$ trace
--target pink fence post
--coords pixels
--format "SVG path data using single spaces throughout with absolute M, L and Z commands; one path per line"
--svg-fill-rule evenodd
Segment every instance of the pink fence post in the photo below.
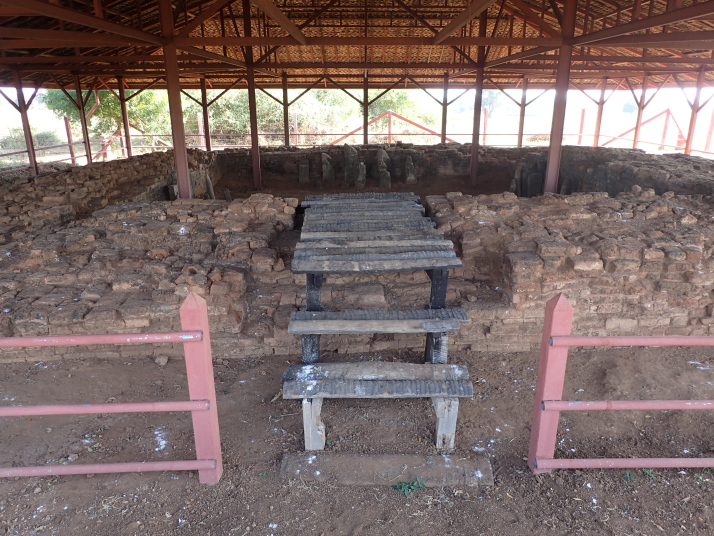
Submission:
M 573 316 L 573 309 L 562 293 L 547 302 L 541 346 L 530 439 L 528 462 L 529 466 L 534 473 L 552 472 L 550 469 L 538 469 L 537 459 L 554 459 L 558 424 L 560 415 L 560 411 L 545 411 L 542 407 L 543 400 L 561 400 L 563 389 L 568 353 L 568 347 L 554 347 L 549 343 L 552 336 L 570 335 Z
M 183 331 L 201 330 L 203 334 L 202 341 L 184 341 L 184 345 L 190 400 L 209 400 L 210 408 L 208 412 L 192 412 L 196 454 L 198 460 L 215 460 L 215 467 L 211 469 L 199 469 L 199 482 L 209 484 L 217 484 L 223 472 L 214 378 L 206 300 L 191 292 L 180 308 L 180 318 Z

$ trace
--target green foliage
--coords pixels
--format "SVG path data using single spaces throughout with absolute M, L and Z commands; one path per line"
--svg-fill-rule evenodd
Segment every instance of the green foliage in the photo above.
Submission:
M 420 477 L 417 477 L 415 482 L 401 482 L 391 487 L 403 493 L 409 499 L 410 495 L 418 490 L 426 487 L 421 480 Z
M 646 476 L 654 480 L 656 480 L 656 477 L 652 469 L 642 469 L 642 473 Z
M 12 128 L 6 136 L 0 138 L 0 149 L 4 152 L 20 151 L 26 149 L 24 134 L 22 128 Z M 33 129 L 32 134 L 35 148 L 39 148 L 57 145 L 64 143 L 62 139 L 61 141 L 54 131 L 34 131 Z
M 625 472 L 625 473 L 623 476 L 624 479 L 629 482 L 635 481 L 636 478 L 628 471 L 629 472 Z

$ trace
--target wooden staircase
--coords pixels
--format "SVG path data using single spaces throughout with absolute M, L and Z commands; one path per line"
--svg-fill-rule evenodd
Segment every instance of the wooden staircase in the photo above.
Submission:
M 323 450 L 325 443 L 325 431 L 320 416 L 323 398 L 431 398 L 437 414 L 436 448 L 447 450 L 453 449 L 459 397 L 473 397 L 473 387 L 465 367 L 447 364 L 448 332 L 456 330 L 469 319 L 462 308 L 446 308 L 448 270 L 463 265 L 454 251 L 452 242 L 443 238 L 431 219 L 424 216 L 424 208 L 413 193 L 349 193 L 306 197 L 302 205 L 307 207 L 300 241 L 297 245 L 292 265 L 293 272 L 307 274 L 307 310 L 292 313 L 288 332 L 302 335 L 303 365 L 290 366 L 283 376 L 283 398 L 303 399 L 303 415 L 306 450 Z M 416 271 L 425 269 L 431 280 L 431 293 L 428 308 L 420 310 L 386 311 L 377 310 L 321 311 L 320 298 L 323 276 L 331 274 L 355 274 Z M 324 334 L 356 334 L 360 333 L 426 333 L 425 365 L 397 363 L 320 363 L 320 336 Z

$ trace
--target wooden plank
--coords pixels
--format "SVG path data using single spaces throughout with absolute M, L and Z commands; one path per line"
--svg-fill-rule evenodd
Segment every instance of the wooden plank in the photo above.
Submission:
M 407 378 L 414 380 L 434 380 L 438 381 L 455 380 L 467 380 L 469 376 L 468 369 L 462 365 L 429 365 L 410 363 L 378 362 L 336 363 L 321 363 L 310 365 L 292 365 L 285 370 L 281 381 L 356 380 L 397 380 Z
M 473 397 L 473 386 L 471 382 L 466 380 L 447 381 L 398 379 L 400 380 L 356 380 L 286 381 L 283 385 L 283 399 L 312 398 L 377 398 L 382 399 L 405 398 L 442 397 Z
M 347 485 L 364 485 L 368 486 L 383 485 L 392 486 L 402 482 L 415 482 L 418 478 L 427 487 L 462 487 L 493 486 L 494 482 L 493 472 L 489 460 L 484 457 L 456 457 L 441 455 L 410 455 L 398 454 L 376 455 L 353 454 L 330 452 L 311 452 L 307 453 L 288 453 L 283 456 L 280 471 L 280 478 L 284 480 L 294 479 L 303 482 L 315 482 L 320 484 Z
M 306 250 L 296 251 L 293 261 L 298 260 L 325 261 L 369 261 L 373 262 L 380 261 L 388 261 L 426 259 L 452 258 L 456 257 L 455 253 L 452 249 L 448 250 L 440 249 L 435 251 L 409 248 L 405 251 L 397 252 L 388 250 L 388 252 L 363 253 L 336 251 L 327 250 L 327 251 Z
M 458 330 L 461 324 L 455 320 L 396 320 L 390 321 L 368 320 L 324 320 L 322 321 L 291 321 L 288 327 L 288 333 L 295 334 L 349 334 L 372 333 L 438 333 Z
M 323 450 L 325 445 L 325 426 L 321 419 L 321 412 L 323 399 L 317 398 L 315 399 L 303 399 L 303 422 L 304 432 L 305 450 Z
M 465 310 L 461 308 L 436 309 L 390 310 L 357 310 L 335 311 L 312 311 L 310 310 L 298 311 L 291 313 L 291 320 L 311 321 L 336 320 L 377 320 L 381 321 L 404 320 L 436 320 L 453 319 L 463 323 L 468 323 L 468 316 Z
M 453 450 L 455 445 L 455 439 L 459 402 L 458 398 L 444 398 L 436 397 L 431 400 L 436 413 L 437 418 L 436 441 L 436 448 L 440 450 Z
M 377 240 L 356 240 L 336 239 L 314 240 L 296 243 L 296 251 L 306 249 L 342 249 L 355 248 L 416 247 L 435 247 L 454 248 L 453 241 L 435 239 L 417 238 L 413 239 Z
M 404 260 L 380 261 L 318 261 L 295 259 L 292 263 L 291 268 L 293 273 L 311 273 L 334 274 L 366 272 L 374 273 L 387 272 L 397 272 L 423 270 L 428 270 L 438 268 L 457 268 L 462 266 L 461 260 L 457 257 L 451 258 L 435 258 Z
M 443 231 L 435 229 L 423 228 L 422 229 L 382 231 L 307 231 L 303 230 L 301 233 L 301 241 L 322 240 L 328 239 L 349 240 L 379 240 L 402 239 L 432 239 L 436 240 L 443 239 Z
M 306 222 L 303 226 L 303 231 L 375 231 L 398 230 L 429 228 L 435 228 L 435 222 L 427 218 L 419 220 L 390 221 L 370 220 L 356 222 L 342 223 L 337 222 L 333 223 L 318 223 Z
M 433 221 L 428 218 L 424 218 L 420 212 L 416 211 L 405 212 L 385 211 L 380 211 L 368 210 L 370 211 L 348 212 L 339 212 L 323 214 L 315 214 L 311 212 L 306 212 L 304 218 L 304 223 L 321 223 L 351 221 L 359 222 L 364 221 L 394 221 L 409 220 L 422 221 L 422 219 L 429 221 Z
M 401 192 L 391 192 L 387 193 L 349 193 L 337 194 L 315 195 L 306 195 L 301 205 L 305 207 L 319 205 L 363 203 L 367 202 L 374 203 L 387 203 L 395 201 L 410 201 L 419 202 L 419 197 L 413 193 Z
M 334 204 L 310 206 L 305 208 L 305 214 L 326 214 L 345 213 L 367 211 L 399 211 L 421 213 L 425 212 L 424 206 L 411 201 L 394 201 L 396 202 L 380 203 L 376 204 L 372 203 L 352 203 L 345 205 Z

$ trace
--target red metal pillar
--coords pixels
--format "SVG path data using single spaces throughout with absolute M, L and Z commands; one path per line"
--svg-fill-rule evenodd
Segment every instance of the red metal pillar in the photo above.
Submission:
M 579 131 L 578 136 L 577 145 L 581 145 L 582 141 L 583 133 L 585 118 L 585 111 L 584 107 L 581 111 L 581 115 L 579 127 Z
M 445 72 L 443 76 L 443 88 L 442 111 L 441 134 L 441 142 L 442 144 L 446 143 L 447 114 L 448 112 L 448 100 L 447 96 L 448 88 L 448 72 Z
M 697 119 L 700 108 L 700 102 L 701 92 L 704 82 L 704 70 L 702 66 L 699 71 L 697 79 L 696 91 L 693 103 L 692 102 L 691 109 L 692 109 L 685 146 L 684 153 L 688 155 L 691 154 L 693 141 L 695 133 Z
M 473 127 L 469 181 L 469 186 L 474 188 L 477 184 L 479 143 L 482 100 L 482 95 L 484 82 L 485 50 L 484 46 L 479 46 L 478 48 L 474 110 Z M 479 23 L 479 37 L 485 37 L 487 28 L 487 11 L 483 11 L 480 16 Z
M 192 186 L 190 180 L 183 119 L 177 53 L 177 48 L 173 41 L 174 26 L 173 21 L 173 8 L 170 0 L 159 0 L 162 36 L 168 39 L 163 47 L 168 98 L 173 142 L 175 166 L 179 198 L 192 198 Z
M 556 78 L 554 107 L 544 186 L 544 192 L 553 192 L 557 191 L 564 127 L 572 52 L 572 40 L 574 33 L 577 10 L 577 0 L 566 0 L 563 15 L 563 25 L 562 29 L 563 43 L 560 50 Z
M 205 77 L 201 77 L 200 82 L 202 114 L 203 131 L 205 143 L 204 143 L 206 152 L 212 150 L 211 143 L 211 136 L 209 116 L 209 107 L 207 97 L 207 87 Z
M 712 110 L 712 114 L 707 135 L 705 149 L 706 152 L 709 152 L 712 138 L 712 134 L 714 129 L 714 110 Z
M 391 144 L 392 142 L 392 115 L 391 111 L 392 110 L 388 111 L 388 143 Z
M 251 139 L 251 152 L 253 172 L 253 184 L 255 190 L 262 190 L 262 181 L 260 165 L 259 139 L 258 135 L 257 112 L 256 91 L 254 65 L 254 59 L 252 45 L 245 47 L 245 57 L 247 76 L 247 81 L 249 108 L 250 131 Z M 252 37 L 251 16 L 251 5 L 250 0 L 243 0 L 242 4 L 243 10 L 244 32 L 246 37 Z
M 88 164 L 92 163 L 92 158 L 91 145 L 88 131 L 87 122 L 85 111 L 85 103 L 81 86 L 80 76 L 75 76 L 75 84 L 78 108 L 84 143 L 86 159 Z
M 13 71 L 13 78 L 17 95 L 18 109 L 20 113 L 30 169 L 33 176 L 37 176 L 38 172 L 38 167 L 28 114 L 28 108 L 24 96 L 21 77 L 18 71 Z
M 543 411 L 542 401 L 560 400 L 562 396 L 568 353 L 568 347 L 554 347 L 549 343 L 552 336 L 570 335 L 574 311 L 562 293 L 547 302 L 541 345 L 531 428 L 530 442 L 528 458 L 528 465 L 534 473 L 550 472 L 550 469 L 538 469 L 537 464 L 537 459 L 554 459 L 557 431 L 560 412 L 556 411 Z
M 284 143 L 286 147 L 290 147 L 289 120 L 289 111 L 288 88 L 288 77 L 286 72 L 282 72 L 282 77 L 283 116 L 284 130 Z
M 364 145 L 368 145 L 368 141 L 369 113 L 368 109 L 369 105 L 368 86 L 368 75 L 366 70 L 365 72 L 363 83 L 363 141 Z
M 602 82 L 600 97 L 598 101 L 597 115 L 596 120 L 595 130 L 593 143 L 593 147 L 597 147 L 599 144 L 599 140 L 601 128 L 602 119 L 604 110 L 605 98 L 605 93 L 607 85 L 607 77 Z
M 68 147 L 71 159 L 72 164 L 76 164 L 76 158 L 75 154 L 73 138 L 71 130 L 70 121 L 69 117 L 64 116 L 64 121 L 68 143 Z
M 528 79 L 525 76 L 522 81 L 522 92 L 519 117 L 518 137 L 517 146 L 522 148 L 523 142 L 524 128 L 525 116 L 527 104 L 526 92 L 527 92 Z
M 661 144 L 664 148 L 666 141 L 666 137 L 668 129 L 671 111 L 670 113 L 669 109 L 668 109 L 665 114 L 665 119 L 663 127 L 662 137 L 661 140 Z M 711 132 L 707 139 L 709 143 L 711 136 Z M 713 122 L 714 120 L 714 115 L 713 113 L 712 120 Z
M 645 99 L 648 82 L 648 77 L 645 75 L 642 82 L 642 90 L 640 98 L 638 103 L 638 108 L 635 128 L 633 142 L 633 149 L 636 149 L 639 141 L 639 138 L 643 113 L 647 103 Z
M 133 156 L 130 128 L 130 123 L 128 115 L 124 86 L 123 77 L 118 75 L 117 78 L 118 92 L 121 110 L 122 121 L 125 137 L 125 145 L 127 153 L 129 157 Z

